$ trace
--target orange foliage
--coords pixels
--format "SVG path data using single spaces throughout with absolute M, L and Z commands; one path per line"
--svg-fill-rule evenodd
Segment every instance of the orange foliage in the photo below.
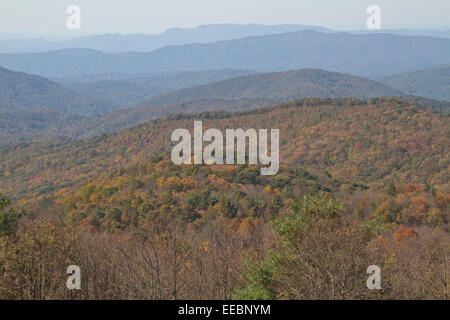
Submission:
M 419 234 L 412 228 L 400 228 L 395 232 L 394 237 L 394 241 L 397 243 L 401 243 L 408 240 L 419 236 Z
M 424 187 L 423 185 L 413 184 L 407 184 L 404 188 L 404 192 L 409 193 L 423 192 L 424 191 Z

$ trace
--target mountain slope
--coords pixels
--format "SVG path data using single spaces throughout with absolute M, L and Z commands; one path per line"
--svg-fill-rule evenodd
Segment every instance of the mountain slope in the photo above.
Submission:
M 186 103 L 162 106 L 157 108 L 142 107 L 118 110 L 92 117 L 64 114 L 49 110 L 18 112 L 12 112 L 0 109 L 0 146 L 16 144 L 24 142 L 60 141 L 69 142 L 109 133 L 117 132 L 125 128 L 134 126 L 141 123 L 175 113 L 185 112 L 194 113 L 207 111 L 222 110 L 234 111 L 254 109 L 260 107 L 274 105 L 278 102 L 270 99 L 248 99 L 232 100 L 208 99 L 191 101 Z
M 317 98 L 323 97 L 330 98 L 335 97 L 368 98 L 382 96 L 402 96 L 401 93 L 374 81 L 345 74 L 310 69 L 276 73 L 259 74 L 238 77 L 210 84 L 175 91 L 154 97 L 137 107 L 116 110 L 92 117 L 71 117 L 48 111 L 19 112 L 14 114 L 0 110 L 0 145 L 4 145 L 32 141 L 71 141 L 114 132 L 151 120 L 182 112 L 187 113 L 222 111 L 236 111 L 249 110 L 305 97 Z M 181 78 L 171 75 L 160 76 L 161 82 L 170 85 L 179 85 L 186 84 L 188 80 L 202 81 L 224 74 L 219 71 L 208 77 L 208 73 L 181 73 Z M 413 105 L 421 105 L 433 109 L 450 110 L 450 103 L 414 96 L 404 96 Z M 109 84 L 100 95 L 95 87 L 92 93 L 110 99 L 116 95 L 116 100 L 120 100 L 119 94 L 133 94 L 119 86 L 116 93 Z M 128 105 L 124 100 L 123 107 Z M 147 94 L 151 90 L 144 90 Z
M 66 89 L 54 82 L 38 76 L 13 71 L 6 69 L 0 67 L 0 109 L 5 109 L 9 111 L 15 111 L 19 112 L 26 111 L 35 111 L 41 109 L 48 109 L 60 112 L 76 114 L 94 114 L 113 110 L 118 107 L 112 103 L 108 103 L 98 99 L 87 98 L 72 91 Z
M 45 128 L 41 134 L 36 134 L 30 137 L 33 141 L 41 141 L 46 137 L 51 140 L 60 140 L 62 134 L 68 139 L 88 138 L 97 135 L 113 132 L 150 120 L 181 112 L 192 113 L 223 110 L 228 111 L 238 111 L 258 108 L 305 97 L 324 98 L 346 97 L 361 98 L 368 98 L 384 96 L 397 96 L 401 93 L 374 81 L 354 76 L 320 70 L 313 70 L 307 69 L 276 73 L 256 74 L 248 76 L 242 76 L 220 81 L 214 83 L 178 90 L 150 98 L 137 107 L 124 109 L 111 112 L 92 118 L 84 118 L 77 122 L 62 122 L 60 127 Z M 123 106 L 131 105 L 125 99 L 137 101 L 145 94 L 151 94 L 151 89 L 143 89 L 139 92 L 133 92 L 125 81 L 102 81 L 91 83 L 69 84 L 69 88 L 83 88 L 84 95 L 98 96 L 113 101 L 123 101 Z M 154 79 L 130 79 L 130 83 L 143 85 L 143 83 L 173 86 L 199 82 L 240 72 L 241 71 L 213 71 L 209 76 L 207 72 L 187 72 L 167 77 L 161 76 Z M 23 141 L 24 137 L 19 132 L 16 141 Z M 10 136 L 3 141 L 14 142 L 14 137 Z M 99 90 L 98 85 L 106 83 L 105 87 Z M 155 88 L 152 90 L 164 90 Z
M 385 96 L 401 95 L 401 92 L 395 90 L 371 80 L 346 74 L 313 69 L 303 69 L 284 72 L 258 74 L 233 78 L 206 85 L 183 89 L 150 98 L 145 104 L 148 105 L 161 105 L 185 103 L 193 100 L 206 99 L 228 99 L 232 100 L 250 98 L 267 98 L 282 101 L 286 101 L 306 97 L 330 98 L 341 97 L 367 98 Z
M 207 44 L 194 44 L 179 46 L 168 46 L 149 53 L 139 53 L 109 54 L 87 49 L 72 49 L 42 53 L 0 54 L 0 65 L 13 69 L 49 77 L 68 76 L 97 73 L 132 73 L 224 69 L 228 68 L 247 69 L 266 72 L 281 71 L 304 68 L 316 68 L 370 77 L 380 77 L 417 70 L 450 63 L 450 39 L 412 36 L 410 37 L 385 34 L 359 35 L 344 33 L 323 33 L 311 31 L 302 31 L 273 35 L 253 37 Z
M 206 113 L 198 115 L 177 115 L 126 130 L 119 134 L 107 135 L 71 144 L 26 144 L 0 149 L 0 191 L 15 197 L 13 204 L 1 194 L 3 223 L 0 256 L 2 271 L 1 298 L 28 299 L 36 292 L 34 284 L 47 278 L 42 296 L 47 299 L 107 299 L 114 297 L 125 299 L 256 299 L 278 298 L 319 299 L 447 299 L 445 280 L 448 269 L 450 185 L 448 143 L 449 131 L 449 114 L 412 107 L 408 101 L 400 99 L 373 99 L 372 104 L 354 99 L 319 100 L 305 99 L 280 106 L 243 113 Z M 261 176 L 258 166 L 236 165 L 174 165 L 170 158 L 172 130 L 180 128 L 192 129 L 194 120 L 203 120 L 203 128 L 276 128 L 280 129 L 280 170 L 276 176 Z M 83 285 L 100 290 L 82 290 L 74 296 L 60 289 L 66 278 L 63 271 L 74 261 L 84 271 Z M 374 262 L 383 266 L 383 281 L 388 290 L 373 292 L 367 291 L 365 269 Z M 17 223 L 16 212 L 23 208 L 28 215 Z M 310 274 L 321 281 L 319 289 Z M 340 289 L 330 279 L 330 275 L 336 278 Z
M 56 141 L 68 142 L 116 132 L 129 127 L 168 115 L 180 113 L 193 113 L 222 111 L 233 111 L 252 110 L 260 107 L 276 105 L 280 100 L 261 98 L 234 100 L 212 99 L 195 100 L 179 104 L 161 106 L 156 108 L 140 107 L 114 111 L 95 117 L 70 116 L 53 112 L 30 112 L 11 115 L 0 113 L 0 140 L 0 145 L 16 144 L 21 142 Z M 425 107 L 438 110 L 450 111 L 450 102 L 443 102 L 416 96 L 407 96 L 403 98 L 418 107 Z
M 280 162 L 282 166 L 296 163 L 327 171 L 340 179 L 352 179 L 369 184 L 394 181 L 398 184 L 405 183 L 425 183 L 448 191 L 449 173 L 447 169 L 449 162 L 446 147 L 450 133 L 448 113 L 411 106 L 407 100 L 380 98 L 373 104 L 353 99 L 338 99 L 334 100 L 306 99 L 280 106 L 238 113 L 206 113 L 198 115 L 179 115 L 153 121 L 128 129 L 116 134 L 105 135 L 70 144 L 57 143 L 20 145 L 0 148 L 0 191 L 8 195 L 20 195 L 46 194 L 87 180 L 104 172 L 111 172 L 133 163 L 139 166 L 156 155 L 170 151 L 172 143 L 170 139 L 171 133 L 178 128 L 192 128 L 194 119 L 203 119 L 205 131 L 207 127 L 221 129 L 230 128 L 280 128 Z
M 109 80 L 89 81 L 75 78 L 72 82 L 66 83 L 71 80 L 66 78 L 60 80 L 63 86 L 86 96 L 94 98 L 99 97 L 113 103 L 120 103 L 124 108 L 143 101 L 152 96 L 183 88 L 197 86 L 243 75 L 255 74 L 256 72 L 248 70 L 242 70 L 226 69 L 224 70 L 214 70 L 191 72 L 175 72 L 155 74 L 131 75 L 113 75 L 104 75 L 104 77 L 119 78 L 115 80 Z M 89 78 L 100 77 L 102 75 L 93 75 Z
M 408 94 L 421 96 L 434 99 L 450 101 L 450 66 L 428 69 L 405 74 L 391 76 L 380 80 L 383 83 L 396 89 Z
M 0 109 L 0 145 L 6 145 L 32 141 L 44 141 L 48 140 L 63 141 L 71 141 L 73 129 L 77 126 L 81 128 L 83 123 L 89 122 L 90 118 L 79 115 L 61 113 L 56 111 L 48 110 L 14 111 L 4 110 Z

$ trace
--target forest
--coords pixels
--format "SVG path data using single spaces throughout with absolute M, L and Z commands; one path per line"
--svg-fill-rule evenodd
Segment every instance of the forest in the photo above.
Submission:
M 0 147 L 0 298 L 19 299 L 449 299 L 450 255 L 449 221 L 450 207 L 450 128 L 448 111 L 430 109 L 406 99 L 390 97 L 365 100 L 353 98 L 305 98 L 273 106 L 240 112 L 221 111 L 171 115 L 113 133 L 73 142 L 34 142 Z M 194 120 L 202 120 L 204 131 L 208 128 L 278 128 L 280 132 L 280 169 L 276 176 L 261 176 L 259 165 L 174 165 L 170 158 L 172 130 L 179 128 L 191 128 Z M 367 290 L 367 269 L 370 265 L 380 266 L 382 274 L 382 290 Z M 82 290 L 68 290 L 66 269 L 70 265 L 80 265 Z

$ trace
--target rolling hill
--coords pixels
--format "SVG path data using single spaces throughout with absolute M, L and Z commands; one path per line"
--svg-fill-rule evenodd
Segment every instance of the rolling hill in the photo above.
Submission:
M 97 135 L 113 132 L 150 120 L 181 112 L 192 113 L 207 111 L 237 111 L 258 108 L 305 97 L 328 98 L 342 97 L 365 98 L 402 95 L 401 93 L 388 87 L 371 80 L 349 75 L 320 70 L 306 69 L 285 72 L 245 75 L 208 84 L 172 91 L 166 94 L 155 96 L 133 108 L 126 108 L 158 90 L 169 90 L 153 86 L 174 87 L 205 82 L 252 72 L 233 70 L 198 72 L 189 72 L 161 75 L 149 78 L 133 78 L 125 80 L 64 84 L 65 86 L 94 99 L 98 97 L 111 102 L 111 107 L 119 102 L 124 108 L 88 118 L 78 118 L 70 119 L 53 113 L 49 119 L 60 119 L 56 121 L 42 121 L 47 112 L 40 115 L 36 112 L 19 114 L 14 118 L 10 116 L 2 118 L 3 136 L 1 145 L 30 140 L 34 141 L 88 138 Z M 11 119 L 21 119 L 20 125 Z
M 346 33 L 323 33 L 309 30 L 272 35 L 249 37 L 236 40 L 222 41 L 206 44 L 193 44 L 178 46 L 169 46 L 147 53 L 132 52 L 120 54 L 110 54 L 88 49 L 71 49 L 41 53 L 0 54 L 0 64 L 11 69 L 48 77 L 58 77 L 107 73 L 135 73 L 181 71 L 194 71 L 231 68 L 238 69 L 249 69 L 263 72 L 282 71 L 304 68 L 317 68 L 369 77 L 382 77 L 394 74 L 409 72 L 441 65 L 450 64 L 450 39 L 412 36 L 400 36 L 387 34 L 357 35 Z
M 89 98 L 67 89 L 54 82 L 39 76 L 16 72 L 0 67 L 0 109 L 4 109 L 13 112 L 34 111 L 42 109 L 47 109 L 63 113 L 91 115 L 111 111 L 119 107 L 113 103 L 109 103 L 100 99 Z
M 11 112 L 0 109 L 0 146 L 16 144 L 26 142 L 41 142 L 45 141 L 62 142 L 69 142 L 109 133 L 117 132 L 125 128 L 168 115 L 181 112 L 190 112 L 195 113 L 210 110 L 223 110 L 234 111 L 254 109 L 260 107 L 274 105 L 280 101 L 269 99 L 246 99 L 234 100 L 207 99 L 172 105 L 166 105 L 155 108 L 141 107 L 119 110 L 92 117 L 64 114 L 54 111 L 46 110 L 19 112 Z
M 59 82 L 65 87 L 86 96 L 93 98 L 100 97 L 114 104 L 120 104 L 123 108 L 134 105 L 147 99 L 152 96 L 169 92 L 178 89 L 197 86 L 243 75 L 255 74 L 257 72 L 247 70 L 224 69 L 226 70 L 214 70 L 191 72 L 171 72 L 167 73 L 128 75 L 123 74 L 117 75 L 112 74 L 106 75 L 92 75 L 88 77 L 78 78 L 74 78 L 54 79 Z M 93 78 L 102 78 L 106 78 L 102 80 L 92 81 Z
M 370 102 L 354 99 L 303 99 L 277 106 L 245 112 L 210 112 L 194 115 L 180 114 L 149 122 L 120 132 L 73 143 L 24 144 L 0 148 L 0 213 L 3 217 L 0 257 L 1 272 L 0 297 L 19 299 L 33 297 L 34 284 L 45 278 L 41 297 L 48 299 L 226 299 L 277 298 L 320 299 L 446 299 L 445 276 L 448 272 L 449 226 L 449 156 L 446 147 L 449 137 L 449 113 L 412 106 L 406 99 L 380 98 Z M 204 129 L 211 128 L 276 128 L 280 130 L 280 170 L 276 176 L 261 176 L 258 165 L 174 165 L 170 158 L 172 130 L 179 128 L 192 129 L 194 120 L 202 120 Z M 66 282 L 67 263 L 76 263 L 86 276 L 83 283 L 101 290 L 80 290 L 74 295 L 60 287 Z M 365 269 L 374 262 L 383 266 L 384 291 L 367 290 Z M 16 212 L 22 209 L 28 214 L 22 220 Z M 310 278 L 320 279 L 320 289 Z M 335 282 L 342 282 L 337 291 Z
M 117 110 L 89 117 L 76 116 L 72 117 L 54 111 L 46 110 L 11 114 L 0 109 L 0 127 L 1 145 L 33 141 L 72 141 L 115 132 L 151 120 L 182 112 L 187 113 L 252 110 L 258 108 L 305 97 L 314 98 L 333 98 L 339 97 L 358 98 L 369 98 L 385 96 L 402 96 L 402 93 L 371 80 L 349 75 L 319 70 L 306 69 L 277 73 L 256 74 L 248 76 L 241 76 L 205 85 L 173 91 L 162 95 L 156 96 L 136 107 Z M 188 79 L 195 81 L 202 81 L 226 74 L 229 72 L 214 71 L 212 76 L 208 78 L 207 73 L 181 73 L 181 78 L 177 78 L 174 74 L 160 77 L 162 83 L 174 86 L 188 83 Z M 450 103 L 416 96 L 404 96 L 413 105 L 421 105 L 433 109 L 450 110 Z M 102 99 L 129 92 L 119 90 L 115 93 L 109 85 L 102 94 Z M 158 81 L 154 79 L 147 80 L 143 78 L 136 81 Z
M 421 96 L 434 99 L 450 101 L 450 66 L 435 68 L 417 71 L 411 73 L 396 75 L 384 78 L 379 81 L 391 87 L 401 91 L 407 94 Z
M 171 146 L 170 135 L 176 128 L 192 128 L 194 119 L 203 119 L 205 127 L 223 128 L 280 128 L 280 160 L 282 165 L 297 163 L 328 171 L 334 176 L 344 179 L 352 179 L 369 184 L 390 181 L 414 183 L 427 183 L 448 191 L 448 160 L 445 156 L 445 149 L 449 136 L 448 113 L 430 110 L 410 105 L 409 101 L 398 98 L 381 98 L 371 103 L 363 100 L 349 99 L 304 99 L 278 106 L 237 113 L 223 112 L 188 115 L 179 114 L 148 122 L 113 134 L 100 136 L 68 144 L 62 143 L 24 144 L 0 148 L 0 192 L 13 196 L 29 196 L 49 193 L 77 184 L 101 173 L 122 168 L 127 165 L 143 163 L 156 155 L 169 152 Z
M 266 98 L 280 101 L 286 101 L 306 97 L 328 98 L 343 97 L 366 98 L 401 95 L 402 93 L 377 82 L 363 78 L 346 74 L 313 69 L 303 69 L 283 72 L 265 73 L 238 77 L 196 87 L 183 89 L 150 98 L 145 104 L 157 106 L 183 103 L 195 100 L 208 99 L 226 99 L 230 100 L 243 99 Z
M 57 141 L 70 141 L 74 139 L 73 132 L 78 132 L 74 129 L 77 127 L 82 128 L 84 123 L 91 121 L 91 118 L 85 116 L 62 113 L 50 110 L 14 111 L 0 109 L 0 145 L 6 145 L 34 141 L 46 141 L 50 140 Z

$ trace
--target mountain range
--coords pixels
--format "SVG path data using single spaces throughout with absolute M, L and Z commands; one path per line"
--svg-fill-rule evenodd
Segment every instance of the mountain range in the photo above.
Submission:
M 260 73 L 244 70 L 218 70 L 195 72 L 166 73 L 155 75 L 144 75 L 140 77 L 117 80 L 107 80 L 88 82 L 64 82 L 58 84 L 41 77 L 14 72 L 4 69 L 0 73 L 2 81 L 0 95 L 5 102 L 0 110 L 0 127 L 1 145 L 32 141 L 54 140 L 65 141 L 88 138 L 97 135 L 114 132 L 146 121 L 180 113 L 195 113 L 209 111 L 234 111 L 249 110 L 302 98 L 336 98 L 341 97 L 361 99 L 388 96 L 406 96 L 402 92 L 372 80 L 346 74 L 314 69 L 293 70 L 284 72 Z M 414 104 L 418 104 L 437 109 L 450 110 L 450 103 L 417 96 L 405 97 Z M 202 84 L 197 86 L 174 90 L 191 84 Z M 102 104 L 94 104 L 98 97 L 102 98 Z M 147 97 L 162 91 L 170 91 L 163 94 Z M 78 106 L 85 102 L 83 110 Z M 159 84 L 163 87 L 152 87 Z M 7 101 L 13 101 L 9 106 Z
M 450 64 L 450 39 L 414 36 L 401 36 L 386 34 L 357 35 L 346 33 L 326 33 L 307 30 L 271 35 L 248 37 L 235 40 L 221 41 L 205 44 L 192 44 L 176 46 L 168 46 L 148 53 L 134 52 L 119 54 L 111 54 L 89 49 L 70 49 L 40 53 L 26 53 L 0 54 L 0 65 L 15 70 L 50 77 L 60 77 L 110 73 L 138 73 L 180 71 L 195 71 L 232 68 L 263 72 L 284 71 L 305 68 L 316 68 L 374 78 L 409 72 L 437 66 Z
M 215 24 L 211 25 L 202 25 L 195 28 L 172 28 L 160 34 L 151 35 L 149 34 L 121 34 L 117 33 L 111 34 L 93 35 L 78 37 L 73 39 L 61 41 L 50 41 L 38 38 L 30 39 L 12 39 L 0 41 L 0 53 L 6 53 L 29 52 L 41 52 L 59 50 L 73 48 L 83 48 L 96 50 L 111 53 L 123 53 L 132 51 L 141 52 L 149 52 L 166 46 L 181 45 L 195 43 L 210 43 L 218 41 L 234 40 L 245 37 L 283 33 L 296 31 L 300 31 L 308 29 L 323 32 L 333 32 L 330 30 L 322 27 L 301 25 L 272 25 L 250 24 L 246 25 L 232 24 Z
M 142 74 L 115 74 L 93 75 L 85 77 L 63 78 L 54 79 L 63 86 L 86 96 L 93 97 L 100 97 L 114 104 L 119 104 L 123 108 L 131 106 L 150 98 L 152 96 L 169 92 L 178 89 L 197 86 L 243 75 L 248 75 L 258 73 L 250 70 L 224 69 L 226 70 L 213 70 L 189 72 L 173 72 Z
M 181 112 L 190 113 L 223 110 L 229 111 L 246 110 L 275 104 L 305 97 L 328 98 L 344 97 L 367 98 L 386 96 L 400 96 L 402 93 L 372 80 L 345 74 L 312 69 L 296 70 L 274 73 L 254 73 L 250 71 L 229 70 L 202 72 L 190 72 L 160 75 L 152 77 L 132 78 L 127 80 L 99 81 L 83 83 L 65 83 L 61 85 L 41 77 L 2 69 L 0 90 L 3 108 L 0 108 L 0 133 L 3 144 L 17 143 L 22 141 L 53 139 L 61 140 L 85 138 L 105 133 L 112 132 L 150 120 Z M 209 83 L 177 90 L 170 89 L 201 83 Z M 88 104 L 102 96 L 102 104 Z M 158 93 L 158 90 L 170 92 L 148 98 L 153 93 Z M 221 81 L 214 80 L 229 78 Z
M 0 53 L 39 52 L 52 51 L 73 48 L 80 48 L 91 49 L 111 53 L 123 53 L 132 51 L 139 52 L 147 52 L 159 49 L 165 46 L 181 45 L 195 43 L 210 43 L 218 41 L 234 40 L 246 37 L 266 35 L 308 30 L 329 33 L 338 32 L 333 30 L 318 26 L 287 24 L 283 25 L 239 24 L 213 24 L 211 25 L 203 25 L 193 28 L 173 28 L 159 34 L 127 34 L 113 33 L 83 36 L 66 40 L 52 41 L 41 38 L 22 38 L 13 35 L 5 36 L 0 41 Z M 381 30 L 355 30 L 346 32 L 354 34 L 373 34 L 386 33 L 403 36 L 420 36 L 450 38 L 450 30 L 441 31 L 427 30 L 385 29 Z

